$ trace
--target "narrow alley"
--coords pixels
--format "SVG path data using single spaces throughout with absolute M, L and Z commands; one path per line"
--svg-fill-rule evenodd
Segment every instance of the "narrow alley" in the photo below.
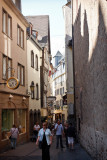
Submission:
M 41 154 L 41 150 L 37 147 L 39 146 L 36 146 L 35 142 L 28 142 L 30 143 L 26 143 L 22 145 L 18 145 L 16 149 L 17 150 L 8 150 L 8 151 L 1 154 L 0 155 L 0 160 L 40 160 L 42 159 Z M 55 141 L 55 136 L 52 144 L 52 145 L 50 149 L 50 154 L 51 160 L 92 160 L 90 156 L 87 153 L 79 144 L 75 144 L 75 150 L 70 150 L 65 147 L 65 148 L 62 149 L 64 150 L 58 149 L 56 149 L 55 145 L 56 139 Z

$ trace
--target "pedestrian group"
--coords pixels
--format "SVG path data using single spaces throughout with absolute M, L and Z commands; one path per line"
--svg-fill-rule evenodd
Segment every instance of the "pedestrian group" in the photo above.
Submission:
M 56 149 L 60 148 L 59 147 L 59 143 L 60 143 L 60 147 L 62 151 L 64 147 L 65 148 L 63 144 L 62 137 L 65 136 L 66 146 L 66 148 L 74 150 L 74 144 L 75 130 L 72 124 L 73 123 L 69 123 L 69 124 L 65 122 L 64 125 L 64 127 L 59 119 L 58 121 L 53 124 L 49 123 L 49 125 L 47 122 L 43 122 L 41 130 L 39 124 L 37 121 L 33 128 L 33 136 L 32 138 L 36 143 L 42 151 L 42 160 L 50 160 L 50 149 L 54 135 L 56 135 Z M 11 148 L 13 149 L 17 148 L 16 147 L 17 138 L 19 137 L 19 132 L 18 128 L 14 125 L 13 125 L 10 131 L 10 136 L 9 138 L 11 142 Z

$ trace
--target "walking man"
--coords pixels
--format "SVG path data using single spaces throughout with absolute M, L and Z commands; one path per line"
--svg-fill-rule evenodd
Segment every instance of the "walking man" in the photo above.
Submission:
M 72 127 L 72 123 L 70 123 L 68 129 L 67 128 L 68 139 L 69 149 L 74 149 L 74 141 L 75 131 L 73 125 Z M 72 147 L 71 148 L 71 146 L 72 146 Z
M 56 149 L 58 149 L 59 145 L 59 139 L 60 141 L 60 147 L 63 148 L 64 148 L 62 142 L 62 141 L 63 128 L 62 124 L 61 124 L 59 119 L 56 125 L 55 124 L 56 136 Z

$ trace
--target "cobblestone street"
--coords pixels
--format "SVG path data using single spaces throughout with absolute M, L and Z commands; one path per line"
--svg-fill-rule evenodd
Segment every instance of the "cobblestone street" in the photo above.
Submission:
M 8 151 L 1 154 L 0 155 L 0 160 L 40 160 L 42 159 L 41 154 L 41 150 L 36 146 L 35 142 L 30 142 L 28 143 L 27 143 L 23 145 L 18 145 L 16 149 L 17 150 L 8 150 Z M 61 151 L 61 149 L 56 149 L 55 144 L 55 136 L 53 142 L 53 143 L 50 149 L 51 160 L 92 160 L 91 158 L 83 148 L 78 144 L 75 145 L 75 150 L 69 150 L 65 148 Z

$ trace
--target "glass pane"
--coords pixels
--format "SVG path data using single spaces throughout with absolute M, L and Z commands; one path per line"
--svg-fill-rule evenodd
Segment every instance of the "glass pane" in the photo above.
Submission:
M 11 37 L 11 19 L 12 18 L 8 17 L 8 36 Z
M 23 35 L 24 35 L 22 30 L 21 33 L 21 46 L 23 49 L 23 39 L 24 41 L 23 37 L 24 39 Z
M 21 67 L 21 85 L 24 85 L 24 69 L 25 68 Z
M 18 79 L 20 83 L 20 66 L 18 64 Z
M 11 61 L 12 60 L 8 59 L 8 78 L 12 77 L 11 76 Z
M 3 12 L 3 32 L 6 33 L 6 14 L 7 13 Z
M 4 139 L 8 138 L 8 133 L 9 135 L 8 131 L 9 132 L 11 128 L 14 123 L 14 110 L 4 109 L 2 111 L 2 139 Z
M 17 38 L 17 42 L 19 46 L 20 44 L 20 28 L 18 26 L 18 31 L 17 35 L 18 33 Z
M 20 133 L 25 133 L 26 131 L 26 110 L 19 109 L 17 113 L 18 121 L 19 134 Z
M 3 57 L 3 78 L 6 79 L 6 57 Z

